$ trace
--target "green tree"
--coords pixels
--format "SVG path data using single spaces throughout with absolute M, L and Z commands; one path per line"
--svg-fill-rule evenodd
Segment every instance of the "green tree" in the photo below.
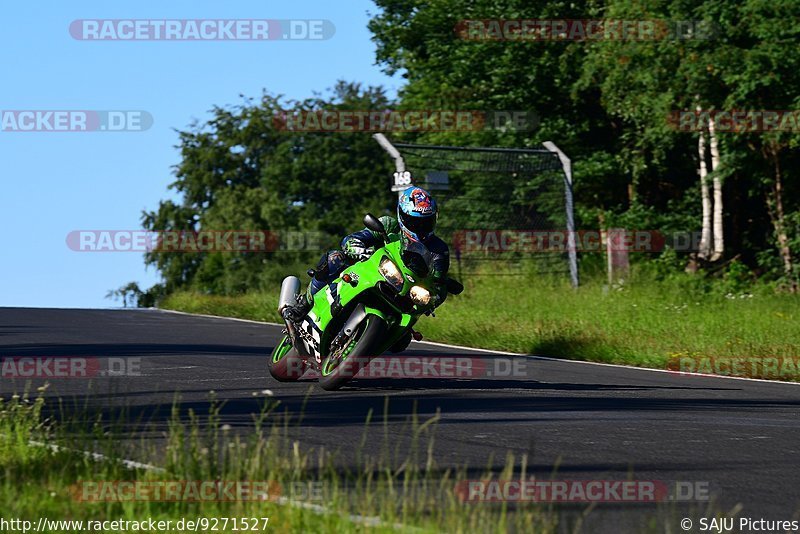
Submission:
M 249 230 L 269 231 L 281 234 L 291 230 L 316 231 L 332 236 L 323 246 L 335 246 L 340 236 L 361 227 L 361 220 L 365 212 L 382 213 L 390 207 L 393 198 L 388 189 L 393 163 L 368 133 L 310 133 L 285 129 L 277 118 L 284 112 L 327 110 L 362 110 L 385 109 L 391 105 L 382 89 L 341 82 L 329 94 L 301 101 L 285 101 L 280 97 L 264 94 L 260 101 L 246 100 L 240 105 L 227 108 L 215 107 L 209 120 L 180 133 L 181 162 L 175 168 L 176 179 L 170 186 L 180 197 L 179 201 L 165 200 L 155 210 L 142 213 L 142 225 L 150 231 Z M 213 294 L 235 294 L 273 284 L 291 268 L 298 269 L 319 257 L 323 250 L 260 252 L 183 252 L 154 250 L 146 254 L 145 261 L 160 271 L 164 282 L 152 292 L 160 296 L 181 289 L 192 289 Z
M 612 0 L 607 5 L 608 18 L 700 21 L 709 33 L 707 38 L 671 39 L 648 41 L 608 41 L 591 43 L 579 87 L 599 87 L 603 105 L 611 116 L 623 121 L 621 160 L 628 162 L 638 198 L 645 204 L 657 204 L 662 182 L 697 199 L 694 211 L 701 205 L 692 182 L 693 172 L 699 165 L 696 136 L 678 131 L 665 118 L 675 110 L 797 110 L 800 81 L 796 48 L 798 30 L 793 22 L 800 16 L 800 4 L 791 0 L 779 1 L 750 0 L 735 3 L 722 0 L 707 0 L 699 4 L 680 0 L 642 3 Z M 786 133 L 748 133 L 718 132 L 720 160 L 710 177 L 725 184 L 726 196 L 734 198 L 726 212 L 735 253 L 742 254 L 753 264 L 758 251 L 769 245 L 767 236 L 771 233 L 781 255 L 784 276 L 792 277 L 794 270 L 787 222 L 787 198 L 797 210 L 798 189 L 785 186 L 796 173 L 798 130 Z
M 492 19 L 581 19 L 601 11 L 602 2 L 579 4 L 538 0 L 477 0 L 467 3 L 454 0 L 375 0 L 382 11 L 372 19 L 369 26 L 377 46 L 377 59 L 387 72 L 401 74 L 407 81 L 400 93 L 402 107 L 419 109 L 508 110 L 534 111 L 539 123 L 533 130 L 488 129 L 477 132 L 436 132 L 412 136 L 416 141 L 436 144 L 541 148 L 542 141 L 553 141 L 581 165 L 574 166 L 577 210 L 591 224 L 597 211 L 627 206 L 626 165 L 615 157 L 619 150 L 620 124 L 609 116 L 601 104 L 597 87 L 576 87 L 588 49 L 584 42 L 522 40 L 508 41 L 461 39 L 455 30 L 460 21 Z

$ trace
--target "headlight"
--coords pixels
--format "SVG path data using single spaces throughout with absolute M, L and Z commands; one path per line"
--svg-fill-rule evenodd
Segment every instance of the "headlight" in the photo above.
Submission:
M 416 304 L 423 306 L 427 305 L 430 301 L 431 297 L 430 292 L 426 289 L 420 286 L 413 286 L 410 290 L 409 295 L 412 301 Z
M 404 279 L 402 273 L 392 261 L 388 258 L 383 258 L 380 263 L 379 267 L 379 271 L 385 279 L 388 282 L 398 291 L 400 291 L 404 284 Z

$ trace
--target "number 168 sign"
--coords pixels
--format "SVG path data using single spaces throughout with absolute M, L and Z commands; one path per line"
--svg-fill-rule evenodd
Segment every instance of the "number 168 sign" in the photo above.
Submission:
M 398 171 L 393 173 L 394 184 L 392 190 L 401 190 L 411 185 L 412 179 L 410 171 Z

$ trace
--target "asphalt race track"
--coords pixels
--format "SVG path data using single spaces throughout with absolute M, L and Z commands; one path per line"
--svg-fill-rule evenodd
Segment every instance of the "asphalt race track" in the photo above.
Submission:
M 499 374 L 492 359 L 507 360 L 507 356 L 414 342 L 402 357 L 449 356 L 481 358 L 485 376 L 359 379 L 337 392 L 324 392 L 311 379 L 287 385 L 269 378 L 265 360 L 281 334 L 278 326 L 149 310 L 100 310 L 0 308 L 0 358 L 81 356 L 95 372 L 92 379 L 50 377 L 47 395 L 82 398 L 88 396 L 99 406 L 127 406 L 157 418 L 168 412 L 178 390 L 181 403 L 201 411 L 207 406 L 211 389 L 225 404 L 222 421 L 245 433 L 260 402 L 269 395 L 281 401 L 282 412 L 297 415 L 298 424 L 291 429 L 305 448 L 336 451 L 338 460 L 346 467 L 366 433 L 367 445 L 376 447 L 388 437 L 395 444 L 408 439 L 408 419 L 415 411 L 422 422 L 440 411 L 434 451 L 437 467 L 465 466 L 478 473 L 488 466 L 502 470 L 507 452 L 528 455 L 528 472 L 544 478 L 572 479 L 681 481 L 708 487 L 714 507 L 725 512 L 740 504 L 739 517 L 793 519 L 800 508 L 800 422 L 800 387 L 792 384 L 713 378 L 537 358 L 524 358 L 513 375 Z M 585 531 L 616 531 L 623 524 L 656 514 L 654 504 L 598 504 Z M 673 509 L 672 531 L 679 532 L 678 519 L 702 516 L 709 502 L 692 500 Z M 45 380 L 4 375 L 0 383 L 0 396 L 38 386 Z M 107 362 L 112 362 L 122 376 L 102 376 Z M 369 410 L 373 412 L 373 427 L 364 426 Z M 388 396 L 388 415 L 385 429 L 382 416 Z

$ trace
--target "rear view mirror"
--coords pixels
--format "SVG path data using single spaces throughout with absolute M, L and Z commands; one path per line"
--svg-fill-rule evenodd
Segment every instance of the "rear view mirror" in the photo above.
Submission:
M 462 293 L 465 287 L 459 282 L 452 278 L 446 278 L 446 284 L 447 292 L 454 295 L 457 295 Z
M 385 228 L 381 221 L 372 215 L 369 213 L 364 216 L 363 222 L 368 229 L 380 234 L 380 235 L 385 236 L 386 232 Z

